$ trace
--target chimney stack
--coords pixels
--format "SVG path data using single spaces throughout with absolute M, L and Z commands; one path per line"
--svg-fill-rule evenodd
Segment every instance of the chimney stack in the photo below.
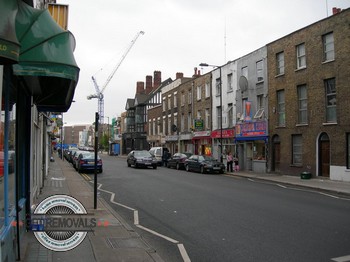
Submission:
M 160 86 L 161 82 L 161 71 L 154 71 L 154 77 L 153 90 L 157 89 Z
M 177 72 L 176 75 L 176 79 L 184 78 L 183 77 L 183 73 L 179 72 Z
M 143 94 L 144 92 L 144 82 L 140 81 L 137 82 L 136 94 Z
M 342 11 L 341 8 L 334 7 L 332 8 L 333 14 L 334 15 L 340 13 Z
M 153 77 L 151 75 L 147 75 L 146 78 L 146 87 L 145 91 L 147 95 L 148 94 L 152 91 L 153 85 Z
M 200 70 L 197 69 L 197 67 L 194 67 L 194 73 L 193 77 L 201 76 L 200 75 Z

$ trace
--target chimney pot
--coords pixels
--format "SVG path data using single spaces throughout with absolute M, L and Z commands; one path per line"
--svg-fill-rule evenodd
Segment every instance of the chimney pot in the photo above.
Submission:
M 177 72 L 176 75 L 176 79 L 184 78 L 183 77 L 183 73 L 179 72 Z

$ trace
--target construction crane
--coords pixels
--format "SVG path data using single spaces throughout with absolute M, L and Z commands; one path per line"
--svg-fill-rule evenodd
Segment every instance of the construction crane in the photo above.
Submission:
M 97 93 L 87 96 L 87 99 L 92 100 L 90 99 L 97 98 L 98 100 L 98 105 L 99 123 L 102 124 L 104 123 L 104 95 L 103 93 L 111 80 L 118 69 L 133 46 L 140 35 L 142 35 L 146 32 L 142 31 L 139 31 L 133 39 L 122 56 L 120 60 L 116 66 L 108 77 L 102 88 L 100 88 L 94 76 L 92 76 L 92 81 L 93 81 L 96 92 Z

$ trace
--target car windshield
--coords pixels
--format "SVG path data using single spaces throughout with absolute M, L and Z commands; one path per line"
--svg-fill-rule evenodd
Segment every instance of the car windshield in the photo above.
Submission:
M 212 158 L 214 157 L 208 156 L 199 156 L 199 160 L 202 161 L 214 161 L 217 159 Z
M 151 157 L 151 154 L 147 151 L 135 151 L 134 154 L 134 156 L 139 157 Z
M 94 153 L 86 152 L 87 153 L 83 153 L 81 154 L 83 159 L 94 159 L 95 158 Z M 99 157 L 98 158 L 99 160 Z

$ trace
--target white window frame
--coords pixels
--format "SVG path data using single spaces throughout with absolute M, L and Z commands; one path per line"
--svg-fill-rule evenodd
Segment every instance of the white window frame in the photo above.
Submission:
M 306 68 L 306 50 L 305 43 L 303 43 L 296 46 L 297 64 L 297 69 L 301 69 Z
M 325 62 L 329 61 L 333 61 L 335 58 L 334 41 L 334 37 L 333 32 L 332 32 L 322 36 L 323 44 L 323 55 L 324 53 L 323 61 Z

